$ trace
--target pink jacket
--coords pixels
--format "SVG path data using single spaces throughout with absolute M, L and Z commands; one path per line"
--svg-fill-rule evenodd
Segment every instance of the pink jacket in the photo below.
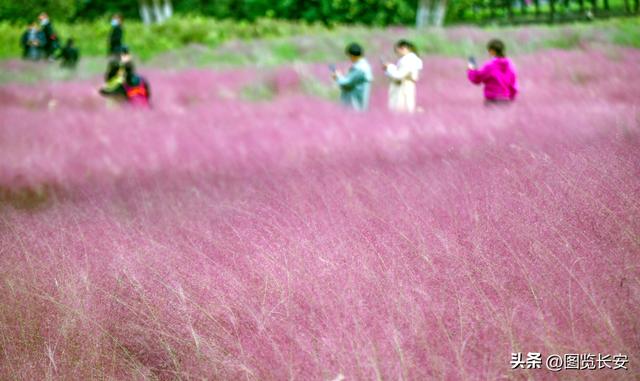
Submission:
M 493 100 L 514 100 L 518 91 L 516 74 L 514 66 L 508 58 L 496 57 L 486 64 L 480 69 L 468 69 L 468 79 L 475 84 L 484 84 L 484 95 L 486 99 Z

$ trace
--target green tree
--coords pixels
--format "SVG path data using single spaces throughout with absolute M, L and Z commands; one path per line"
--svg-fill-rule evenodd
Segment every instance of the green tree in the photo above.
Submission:
M 310 22 L 321 22 L 327 25 L 338 23 L 356 23 L 370 25 L 411 24 L 415 21 L 418 0 L 214 0 L 172 0 L 172 5 L 176 13 L 201 15 L 225 19 L 253 21 L 260 18 L 277 18 Z M 32 20 L 41 10 L 47 10 L 55 20 L 93 19 L 115 12 L 121 13 L 127 18 L 140 18 L 140 4 L 147 4 L 147 10 L 153 20 L 155 12 L 154 4 L 165 4 L 164 0 L 107 0 L 0 0 L 0 18 L 10 20 Z
M 26 22 L 35 20 L 37 16 L 40 12 L 46 12 L 54 19 L 58 19 L 67 20 L 75 16 L 78 7 L 78 1 L 74 0 L 0 0 L 0 20 L 4 20 L 21 21 Z

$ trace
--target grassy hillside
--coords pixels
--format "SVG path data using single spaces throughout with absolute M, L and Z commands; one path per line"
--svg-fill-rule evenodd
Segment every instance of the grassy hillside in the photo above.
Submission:
M 195 44 L 213 48 L 231 40 L 268 39 L 278 38 L 288 40 L 275 47 L 275 54 L 287 60 L 309 58 L 294 47 L 299 44 L 300 36 L 328 37 L 333 44 L 326 45 L 332 50 L 341 50 L 344 43 L 352 39 L 375 45 L 370 36 L 393 36 L 404 35 L 417 41 L 420 49 L 428 53 L 456 55 L 469 53 L 475 32 L 464 33 L 465 27 L 452 28 L 463 32 L 453 33 L 436 30 L 420 31 L 404 28 L 386 29 L 359 27 L 337 27 L 330 29 L 319 25 L 264 19 L 252 23 L 197 17 L 177 17 L 161 25 L 145 26 L 138 22 L 126 22 L 126 42 L 141 59 L 148 60 L 158 55 Z M 529 52 L 544 48 L 573 48 L 584 42 L 594 41 L 636 47 L 640 47 L 640 30 L 637 26 L 640 19 L 635 18 L 560 25 L 532 27 L 538 31 L 529 41 L 515 41 L 513 36 L 526 29 L 511 27 L 489 27 L 482 29 L 487 33 L 503 37 L 513 48 L 513 52 Z M 61 38 L 75 37 L 83 56 L 105 56 L 109 27 L 108 23 L 95 21 L 70 24 L 54 23 Z M 12 58 L 20 56 L 19 40 L 25 26 L 0 21 L 0 58 Z M 322 48 L 312 58 L 322 58 Z M 230 52 L 231 55 L 242 55 L 242 52 Z

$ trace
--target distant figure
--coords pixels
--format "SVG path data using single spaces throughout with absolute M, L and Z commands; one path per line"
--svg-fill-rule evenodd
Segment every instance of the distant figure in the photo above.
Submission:
M 149 85 L 145 78 L 137 74 L 133 63 L 129 61 L 129 62 L 123 64 L 121 68 L 123 76 L 119 85 L 110 88 L 104 87 L 99 91 L 103 95 L 113 97 L 119 97 L 123 99 L 128 103 L 136 107 L 145 108 L 150 108 L 150 102 L 151 94 Z
M 341 102 L 345 105 L 359 111 L 368 109 L 371 86 L 373 80 L 373 76 L 371 68 L 368 62 L 363 56 L 364 53 L 362 48 L 359 44 L 353 43 L 346 47 L 346 53 L 353 64 L 345 76 L 339 71 L 332 67 L 332 76 L 341 89 Z
M 29 60 L 33 60 L 35 61 L 40 59 L 42 54 L 42 48 L 45 42 L 44 37 L 42 33 L 38 28 L 36 22 L 30 24 L 27 30 L 23 34 L 21 39 L 21 43 L 23 50 L 23 58 Z
M 131 56 L 127 47 L 123 46 L 120 50 L 120 52 L 118 55 L 114 55 L 110 61 L 108 62 L 107 69 L 105 73 L 105 83 L 107 87 L 112 87 L 114 88 L 118 86 L 123 82 L 124 78 L 124 65 L 131 62 Z
M 517 78 L 514 66 L 511 62 L 505 55 L 505 47 L 502 41 L 495 39 L 488 42 L 487 49 L 492 59 L 480 69 L 476 68 L 475 60 L 471 57 L 468 67 L 468 79 L 475 84 L 484 84 L 485 104 L 507 104 L 514 100 L 518 92 Z
M 126 95 L 122 89 L 122 85 L 124 81 L 124 68 L 119 58 L 110 60 L 107 67 L 104 78 L 104 84 L 98 92 L 109 99 L 107 103 L 110 107 L 116 104 L 126 102 Z
M 75 46 L 73 38 L 69 38 L 66 44 L 60 51 L 57 57 L 61 59 L 61 65 L 62 67 L 71 69 L 75 68 L 79 59 L 79 50 Z
M 401 40 L 396 43 L 394 49 L 399 58 L 397 64 L 386 63 L 382 64 L 386 75 L 390 80 L 388 106 L 391 111 L 413 113 L 416 109 L 416 84 L 423 66 L 422 60 L 417 56 L 415 46 L 410 42 L 405 40 Z
M 127 95 L 122 87 L 125 77 L 125 65 L 131 62 L 131 54 L 129 54 L 129 48 L 125 46 L 121 46 L 119 54 L 113 56 L 107 65 L 107 69 L 104 74 L 104 84 L 100 90 L 100 94 L 104 95 L 117 102 L 125 102 L 127 99 Z
M 123 38 L 124 34 L 122 26 L 122 16 L 119 14 L 115 14 L 111 20 L 111 31 L 109 36 L 109 40 L 108 55 L 116 55 L 120 54 L 123 46 Z
M 121 46 L 119 54 L 112 56 L 112 59 L 108 63 L 104 78 L 105 83 L 100 90 L 100 94 L 107 96 L 112 100 L 118 102 L 122 102 L 126 101 L 126 95 L 122 88 L 125 77 L 125 64 L 131 62 L 131 56 L 127 46 Z
M 53 59 L 54 52 L 59 48 L 59 43 L 57 35 L 56 35 L 52 24 L 47 14 L 43 12 L 39 16 L 40 23 L 45 41 L 43 47 L 44 56 L 49 59 Z

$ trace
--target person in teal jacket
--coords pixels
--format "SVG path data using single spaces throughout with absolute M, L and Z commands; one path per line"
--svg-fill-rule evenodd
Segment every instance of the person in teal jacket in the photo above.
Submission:
M 345 105 L 358 111 L 362 111 L 368 109 L 371 86 L 373 79 L 371 67 L 365 58 L 363 49 L 358 43 L 352 43 L 346 47 L 346 53 L 350 58 L 352 65 L 345 76 L 339 71 L 333 70 L 333 78 L 339 86 L 341 91 L 341 102 Z

